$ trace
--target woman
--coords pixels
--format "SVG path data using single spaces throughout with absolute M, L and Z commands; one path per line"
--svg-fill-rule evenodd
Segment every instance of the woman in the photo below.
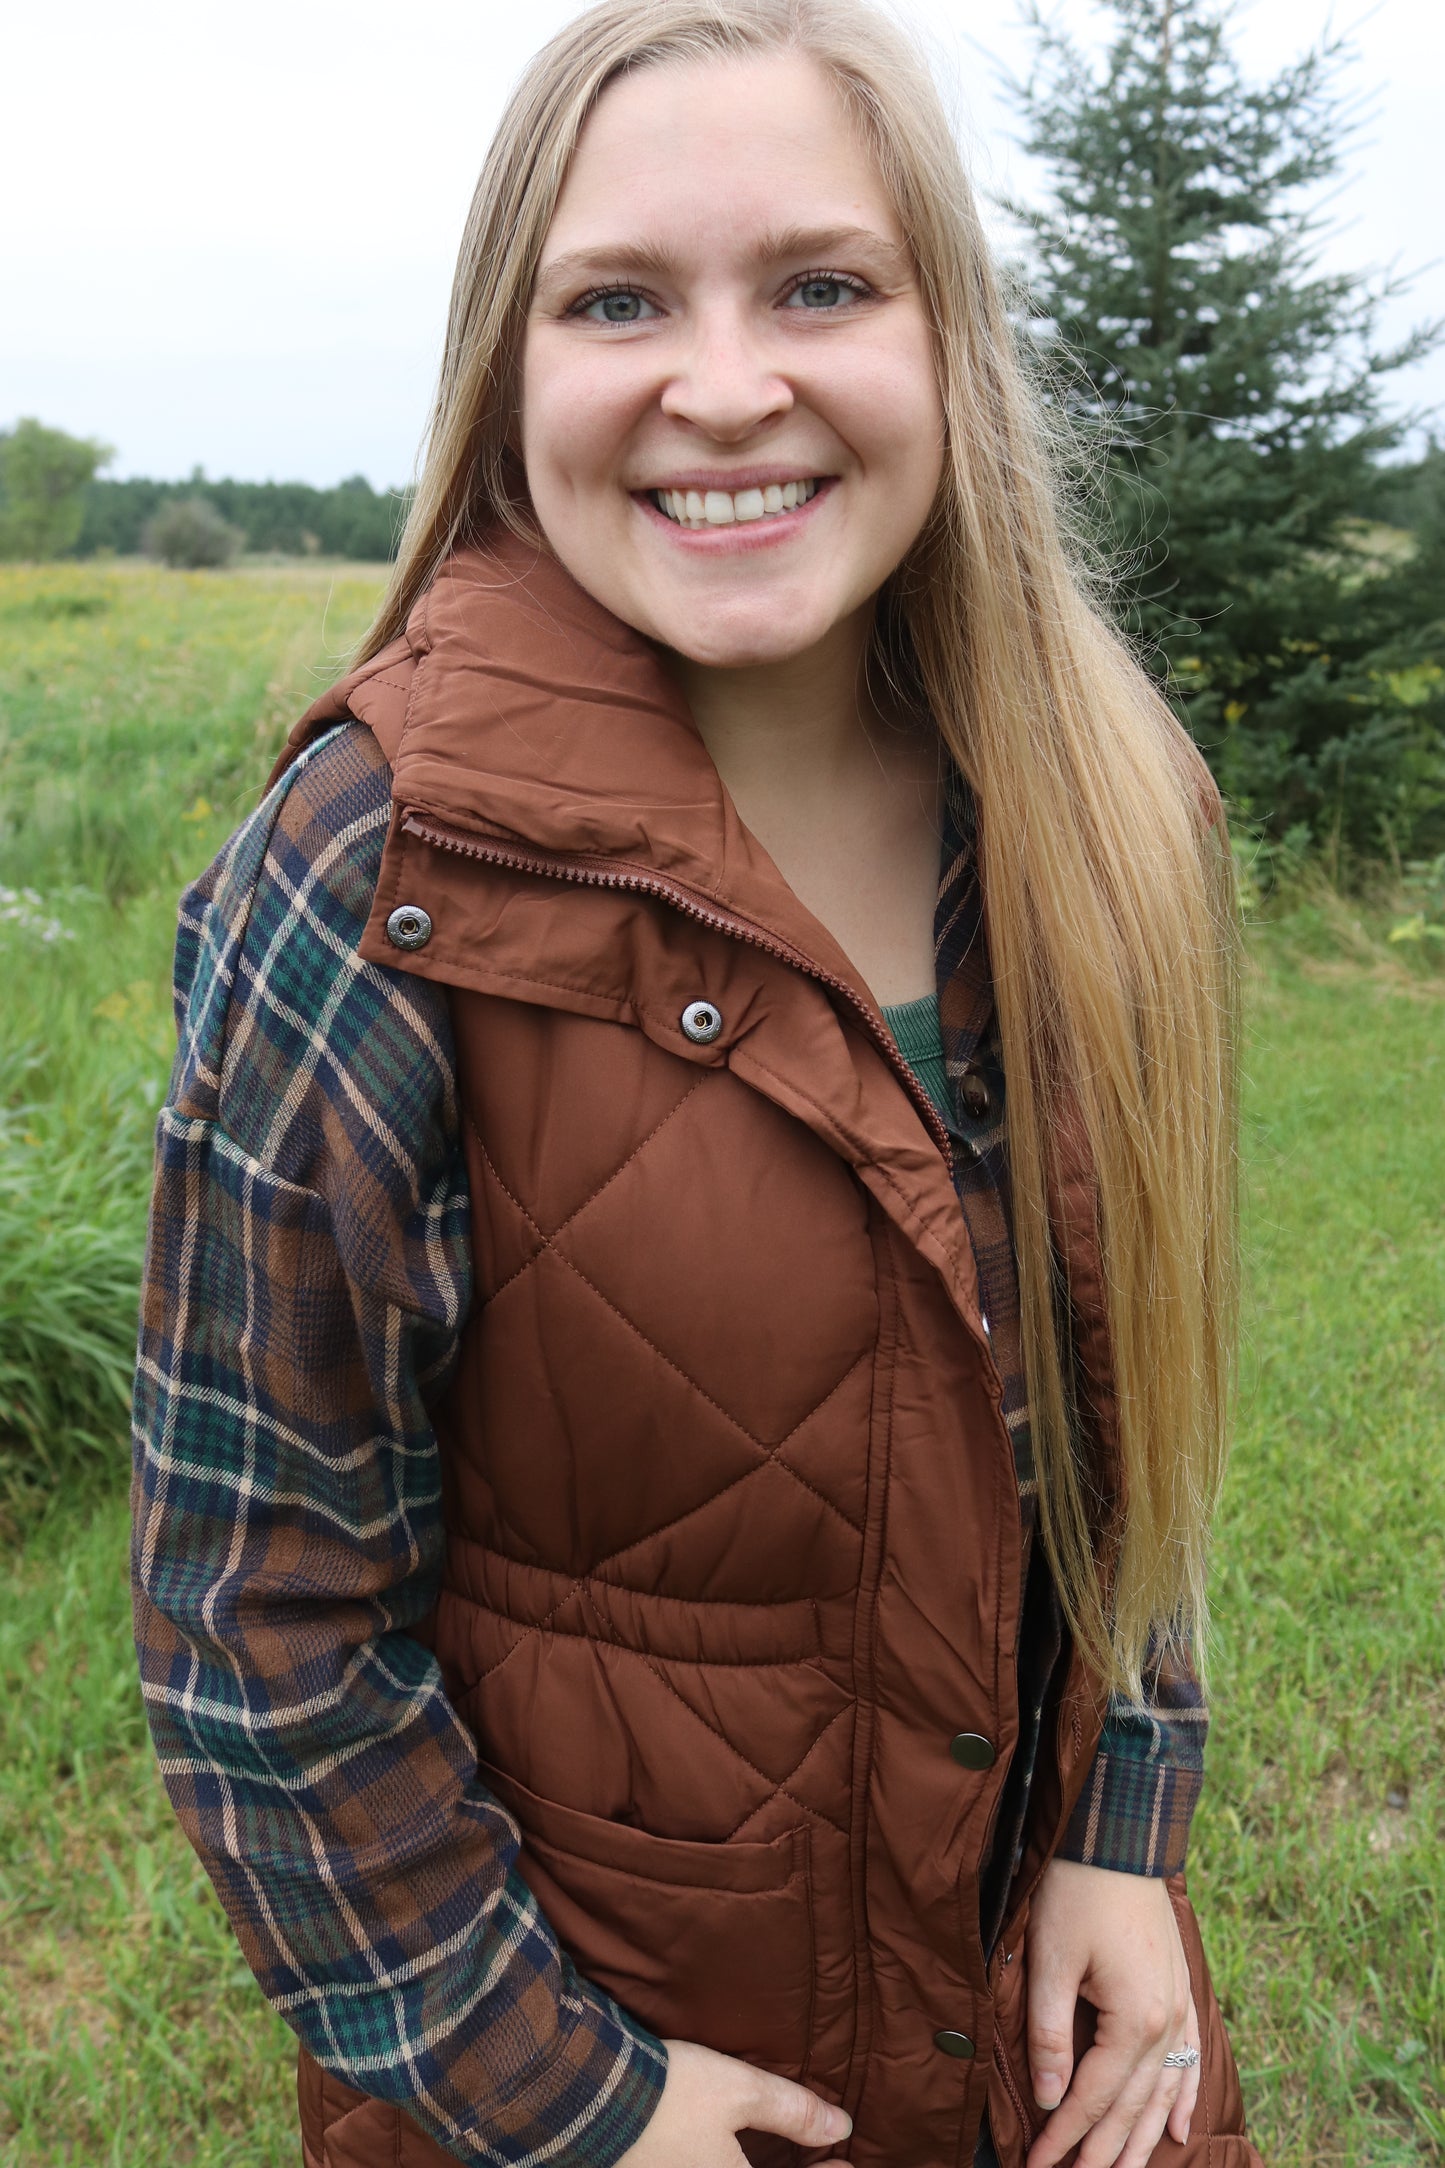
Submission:
M 896 33 L 852 0 L 610 0 L 555 39 L 522 80 L 487 160 L 463 247 L 430 450 L 394 579 L 359 666 L 295 730 L 269 796 L 185 901 L 177 965 L 181 1050 L 162 1126 L 138 1387 L 136 1596 L 147 1701 L 167 1783 L 269 1998 L 300 2034 L 303 2149 L 312 2166 L 468 2161 L 706 2168 L 829 2157 L 863 2168 L 1256 2161 L 1179 1869 L 1198 1777 L 1204 1713 L 1188 1656 L 1220 1463 L 1231 1294 L 1231 902 L 1216 799 L 1180 732 L 1071 574 L 985 247 L 937 97 Z

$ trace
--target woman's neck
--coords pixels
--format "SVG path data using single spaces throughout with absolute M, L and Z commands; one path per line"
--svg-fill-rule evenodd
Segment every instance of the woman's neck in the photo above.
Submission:
M 728 668 L 706 666 L 677 655 L 672 661 L 699 732 L 724 781 L 740 807 L 779 796 L 798 808 L 829 797 L 866 763 L 874 763 L 864 701 L 865 633 L 848 625 L 813 651 L 777 662 Z
M 936 735 L 913 721 L 880 717 L 866 698 L 865 633 L 779 664 L 722 670 L 673 659 L 698 730 L 745 825 L 763 845 L 799 899 L 834 935 L 880 1003 L 912 999 L 932 986 L 932 914 L 938 874 L 940 775 Z

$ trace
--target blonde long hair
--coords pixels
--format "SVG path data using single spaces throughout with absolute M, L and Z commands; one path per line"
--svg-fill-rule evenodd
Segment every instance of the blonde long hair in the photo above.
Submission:
M 1235 909 L 1224 825 L 1184 732 L 1093 602 L 1066 537 L 1039 417 L 953 134 L 930 73 L 905 36 L 863 0 L 603 0 L 556 36 L 523 73 L 486 158 L 462 242 L 428 450 L 393 576 L 362 658 L 391 641 L 450 550 L 501 522 L 525 529 L 508 442 L 525 317 L 544 240 L 581 128 L 606 85 L 625 69 L 789 49 L 811 56 L 833 79 L 875 154 L 913 248 L 933 329 L 947 425 L 946 468 L 933 516 L 879 611 L 881 662 L 907 668 L 974 795 L 1005 1068 L 1025 1356 L 1039 1471 L 1043 1536 L 1070 1627 L 1101 1682 L 1137 1698 L 1149 1642 L 1203 1636 L 1207 1534 L 1223 1470 L 1235 1301 Z M 1093 1216 L 1117 1406 L 1107 1465 L 1079 1421 L 1067 1293 L 1052 1231 L 1064 1129 L 1093 1162 Z

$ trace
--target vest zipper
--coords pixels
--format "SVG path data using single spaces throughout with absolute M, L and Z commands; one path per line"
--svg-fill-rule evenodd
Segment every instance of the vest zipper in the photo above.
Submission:
M 1006 2049 L 1000 2044 L 995 2059 L 1006 2090 L 1017 2113 L 1025 2136 L 1025 2147 L 1031 2145 L 1035 2130 L 1034 2119 L 1025 2103 L 1018 2085 Z
M 953 1178 L 953 1143 L 947 1126 L 902 1054 L 886 1024 L 843 979 L 819 967 L 801 951 L 739 917 L 709 908 L 688 889 L 639 868 L 620 872 L 611 861 L 543 852 L 502 838 L 491 841 L 410 810 L 402 818 L 402 830 L 438 848 L 505 868 L 589 886 L 654 896 L 706 928 L 727 934 L 778 958 L 845 1000 L 906 1088 Z

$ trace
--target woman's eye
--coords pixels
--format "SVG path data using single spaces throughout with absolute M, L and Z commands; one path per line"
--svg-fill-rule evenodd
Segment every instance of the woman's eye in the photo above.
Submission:
M 614 289 L 585 298 L 577 304 L 572 313 L 592 322 L 626 325 L 639 322 L 658 313 L 653 304 L 633 289 Z
M 863 297 L 865 290 L 858 282 L 839 276 L 815 276 L 803 280 L 788 297 L 789 304 L 815 311 L 827 311 Z

